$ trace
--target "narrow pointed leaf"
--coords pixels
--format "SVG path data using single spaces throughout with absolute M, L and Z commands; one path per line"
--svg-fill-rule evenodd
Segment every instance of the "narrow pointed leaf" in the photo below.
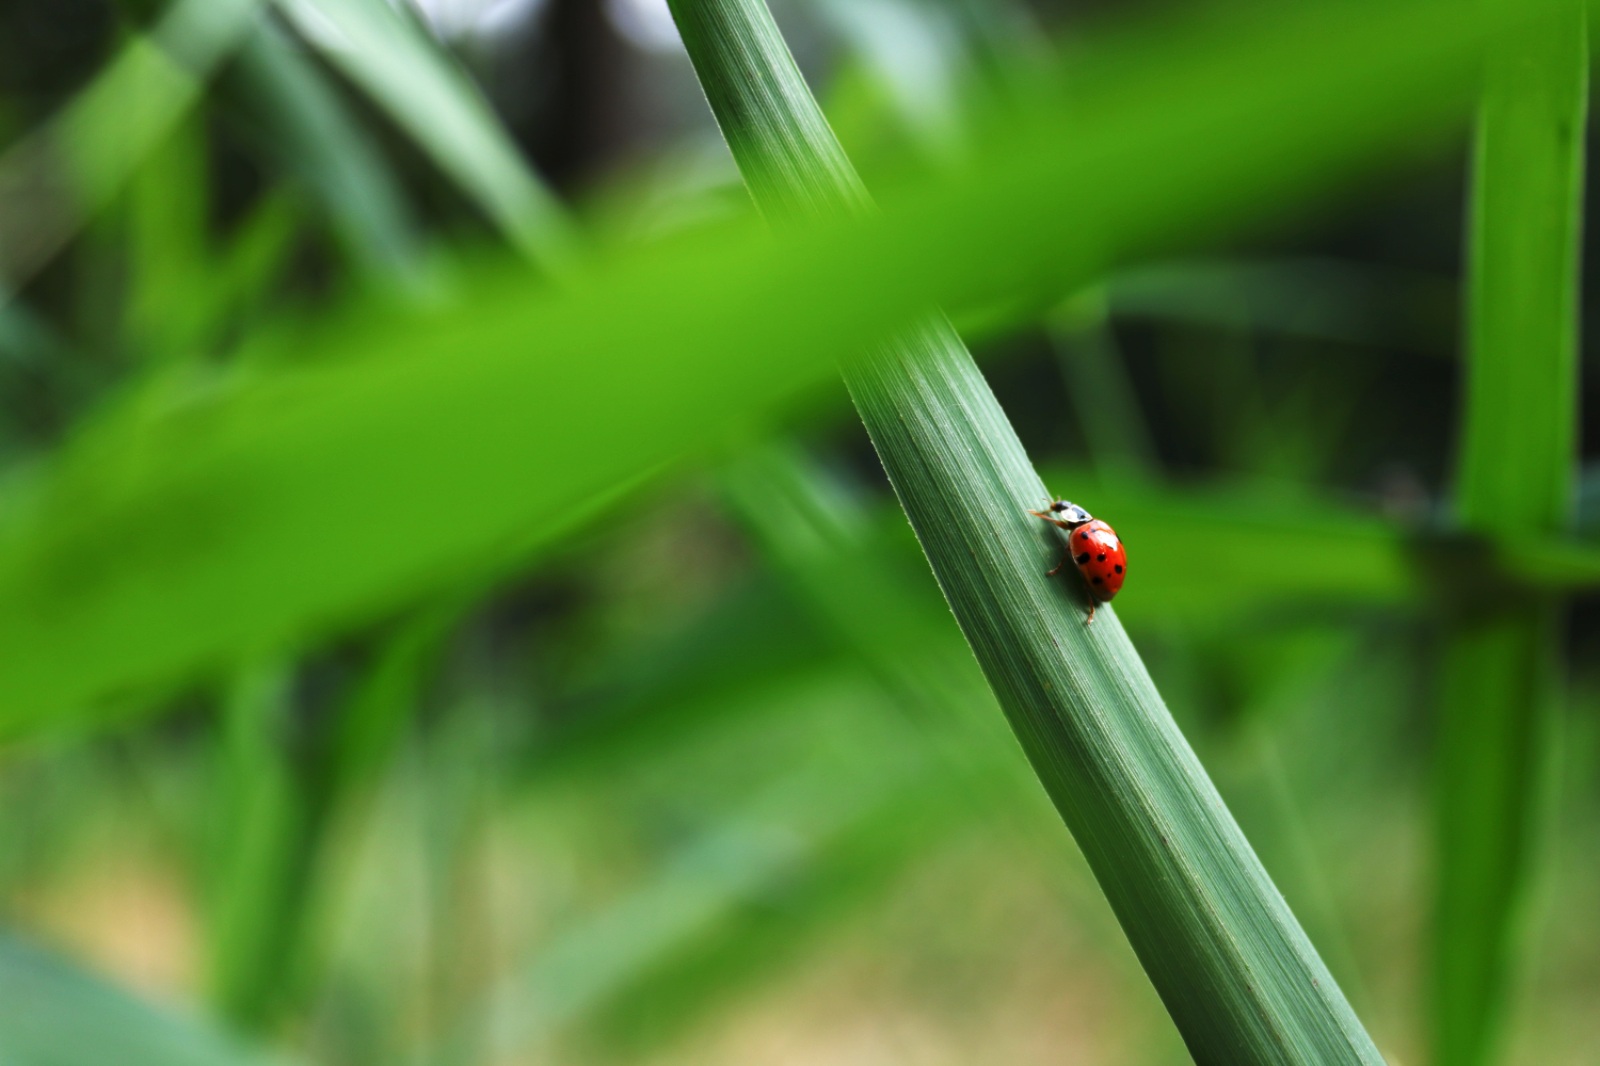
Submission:
M 1057 534 L 1026 513 L 1048 496 L 1009 423 L 966 349 L 944 319 L 936 317 L 844 364 L 844 379 L 949 603 L 1022 746 L 1080 846 L 1135 950 L 1196 1060 L 1203 1063 L 1382 1063 L 1378 1053 L 1184 740 L 1112 610 L 1103 606 L 1093 629 L 1085 624 L 1083 586 L 1050 580 L 1044 572 L 1064 550 Z M 707 96 L 759 207 L 783 225 L 814 215 L 866 209 L 866 195 L 808 91 L 762 0 L 672 0 L 673 10 Z

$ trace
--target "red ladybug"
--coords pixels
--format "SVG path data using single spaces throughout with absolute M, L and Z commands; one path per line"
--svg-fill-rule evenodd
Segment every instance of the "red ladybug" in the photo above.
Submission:
M 1052 503 L 1047 511 L 1028 511 L 1032 514 L 1068 531 L 1068 554 L 1047 576 L 1053 576 L 1061 571 L 1069 560 L 1074 563 L 1086 583 L 1090 596 L 1090 607 L 1086 624 L 1092 623 L 1096 601 L 1109 602 L 1123 586 L 1126 569 L 1126 554 L 1124 546 L 1110 525 L 1095 518 L 1080 506 L 1064 500 L 1057 500 Z

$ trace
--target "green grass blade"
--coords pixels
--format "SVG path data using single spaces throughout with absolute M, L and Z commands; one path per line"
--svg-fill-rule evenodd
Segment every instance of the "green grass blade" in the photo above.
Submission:
M 793 668 L 769 668 L 731 687 L 716 674 L 724 668 L 719 641 L 685 689 L 663 703 L 657 689 L 649 713 L 625 724 L 612 720 L 602 752 L 581 753 L 558 741 L 577 761 L 559 759 L 543 766 L 537 804 L 562 795 L 556 809 L 571 805 L 573 795 L 604 795 L 606 824 L 628 833 L 628 812 L 672 809 L 694 833 L 650 846 L 650 873 L 616 895 L 588 900 L 541 941 L 531 959 L 494 984 L 488 999 L 448 1032 L 447 1048 L 459 1048 L 476 1032 L 492 1032 L 491 1059 L 523 1058 L 560 1031 L 577 1026 L 597 1031 L 646 1003 L 661 1006 L 680 1026 L 699 1005 L 694 971 L 719 953 L 738 970 L 739 945 L 726 939 L 753 901 L 789 914 L 840 901 L 842 875 L 863 835 L 875 838 L 872 861 L 896 865 L 961 823 L 961 799 L 932 756 L 940 731 L 909 719 L 860 677 L 853 660 L 831 656 Z M 771 977 L 775 959 L 769 958 L 744 978 Z M 776 750 L 769 745 L 775 727 L 793 739 Z M 777 631 L 756 626 L 757 639 L 773 640 Z M 786 643 L 797 634 L 792 627 L 776 640 Z
M 731 464 L 722 476 L 723 496 L 760 551 L 778 571 L 795 603 L 869 668 L 900 713 L 931 738 L 937 738 L 943 784 L 1009 815 L 1014 813 L 1020 790 L 1031 800 L 1039 795 L 1031 770 L 1020 761 L 984 676 L 964 649 L 964 640 L 935 588 L 925 583 L 922 557 L 897 512 L 878 521 L 859 500 L 793 449 L 768 447 Z M 995 817 L 996 824 L 1008 824 L 1008 817 Z
M 197 300 L 196 333 L 205 342 L 214 343 L 226 325 L 242 320 L 248 324 L 261 320 L 264 306 L 270 306 L 274 294 L 273 285 L 289 270 L 306 211 L 304 200 L 290 187 L 281 187 L 263 196 L 241 221 L 224 246 L 219 248 L 211 274 Z
M 297 784 L 286 737 L 290 730 L 292 670 L 276 662 L 238 673 L 224 708 L 216 772 L 210 899 L 210 980 L 212 1000 L 220 1014 L 244 1030 L 262 1030 L 275 1018 L 289 994 L 290 953 L 298 946 L 297 938 L 287 935 L 307 858 L 301 845 L 308 816 L 304 792 Z
M 845 380 L 951 607 L 1034 766 L 1076 839 L 1196 1061 L 1208 1063 L 1381 1063 L 1377 1051 L 1242 835 L 1163 704 L 1133 647 L 1108 608 L 1094 630 L 1083 625 L 1082 591 L 1043 576 L 1062 545 L 1024 510 L 1045 498 L 1045 489 L 965 346 L 939 318 L 846 365 Z M 866 197 L 760 0 L 672 0 L 673 11 L 710 103 L 760 207 L 778 219 L 865 208 Z
M 1096 467 L 1106 471 L 1110 479 L 1137 481 L 1155 477 L 1160 467 L 1157 451 L 1110 324 L 1103 289 L 1095 288 L 1079 295 L 1048 324 L 1049 334 L 1077 421 L 1083 425 L 1087 447 Z
M 1116 516 L 1118 533 L 1139 549 L 1139 588 L 1150 593 L 1118 601 L 1125 618 L 1212 627 L 1242 615 L 1267 613 L 1291 602 L 1301 617 L 1313 616 L 1319 608 L 1378 606 L 1389 608 L 1421 607 L 1430 591 L 1417 559 L 1431 559 L 1430 545 L 1414 543 L 1402 528 L 1349 506 L 1346 501 L 1303 494 L 1285 496 L 1275 482 L 1214 485 L 1201 490 L 1108 477 L 1084 469 L 1063 467 L 1047 471 L 1049 483 L 1077 485 L 1085 506 Z M 1194 530 L 1224 512 L 1241 532 L 1237 545 L 1220 545 L 1194 536 Z
M 88 219 L 105 206 L 133 174 L 139 162 L 199 100 L 205 79 L 248 34 L 257 14 L 255 0 L 177 0 L 150 34 L 134 36 L 105 71 L 55 118 L 0 156 L 0 285 L 14 290 L 55 254 Z
M 1281 258 L 1264 260 L 1232 259 L 1181 261 L 1134 267 L 1107 280 L 1105 297 L 1110 311 L 1120 319 L 1148 319 L 1222 328 L 1231 331 L 1259 331 L 1439 356 L 1448 354 L 1441 341 L 1454 336 L 1460 300 L 1455 278 L 1439 274 L 1322 259 Z
M 218 766 L 213 922 L 212 994 L 219 1011 L 241 1030 L 269 1032 L 299 1007 L 321 973 L 325 935 L 335 922 L 331 871 L 337 868 L 329 834 L 343 822 L 361 819 L 373 781 L 393 759 L 445 643 L 482 591 L 473 586 L 415 612 L 379 644 L 348 694 L 326 715 L 314 715 L 296 729 L 287 691 L 297 679 L 287 668 L 244 669 L 236 676 L 224 712 Z
M 1496 25 L 1475 7 L 1387 4 L 1334 24 L 1300 18 L 1218 27 L 1087 72 L 1070 99 L 1046 93 L 1026 117 L 998 113 L 973 124 L 974 140 L 993 146 L 958 173 L 900 186 L 886 216 L 777 235 L 732 222 L 593 257 L 552 289 L 514 258 L 459 275 L 456 288 L 419 307 L 371 297 L 318 322 L 252 330 L 253 359 L 158 397 L 142 390 L 111 404 L 44 468 L 12 479 L 0 522 L 0 730 L 38 728 L 64 709 L 261 657 L 262 650 L 315 638 L 483 571 L 572 526 L 599 501 L 676 458 L 701 452 L 830 377 L 832 358 L 903 325 L 933 303 L 968 308 L 1046 284 L 1052 293 L 1087 282 L 1099 262 L 1179 247 L 1312 198 L 1341 176 L 1447 126 L 1464 110 L 1480 37 Z M 1057 133 L 1064 123 L 1076 130 L 1071 149 Z
M 101 1066 L 113 1062 L 129 1066 L 268 1066 L 279 1061 L 248 1050 L 202 1022 L 159 1009 L 45 951 L 11 937 L 0 937 L 0 1039 L 0 1060 L 11 1066 Z
M 1459 520 L 1466 528 L 1494 536 L 1510 518 L 1517 530 L 1551 536 L 1570 526 L 1576 490 L 1578 383 L 1577 345 L 1580 220 L 1588 62 L 1584 7 L 1569 1 L 1554 18 L 1497 41 L 1490 54 L 1477 126 L 1469 236 L 1467 392 L 1456 501 Z M 1439 861 L 1434 920 L 1433 988 L 1435 1060 L 1441 1066 L 1477 1066 L 1499 1059 L 1499 1037 L 1521 950 L 1520 904 L 1533 874 L 1554 703 L 1559 685 L 1560 607 L 1546 596 L 1470 605 L 1452 624 L 1443 656 L 1436 791 Z
M 237 88 L 238 105 L 260 139 L 288 172 L 303 182 L 326 212 L 348 255 L 372 274 L 416 283 L 420 275 L 420 245 L 405 195 L 367 131 L 350 112 L 322 71 L 308 59 L 285 31 L 271 22 L 262 22 L 241 47 L 237 66 L 224 89 Z
M 1466 526 L 1490 530 L 1511 513 L 1521 523 L 1551 533 L 1570 524 L 1576 491 L 1578 258 L 1588 66 L 1584 6 L 1568 0 L 1562 17 L 1549 19 L 1500 41 L 1491 51 L 1477 127 L 1472 194 L 1467 313 L 1469 353 L 1465 419 L 1456 497 L 1459 516 Z
M 168 359 L 187 355 L 203 300 L 196 297 L 209 280 L 206 224 L 211 203 L 210 179 L 205 166 L 206 141 L 200 123 L 192 117 L 176 123 L 164 144 L 150 153 L 133 178 L 129 188 L 130 274 L 126 332 L 141 355 L 160 354 Z
M 569 256 L 573 237 L 562 206 L 522 160 L 520 152 L 468 78 L 452 65 L 415 22 L 386 0 L 281 0 L 279 5 L 305 36 L 358 85 L 463 189 L 519 250 L 546 266 L 558 266 Z
M 1460 622 L 1451 629 L 1441 658 L 1438 700 L 1440 715 L 1436 773 L 1438 864 L 1433 917 L 1432 997 L 1435 1053 L 1440 1066 L 1475 1066 L 1495 1060 L 1523 946 L 1521 906 L 1533 871 L 1535 839 L 1557 679 L 1557 645 L 1561 628 L 1550 604 L 1535 602 L 1494 606 L 1492 618 Z

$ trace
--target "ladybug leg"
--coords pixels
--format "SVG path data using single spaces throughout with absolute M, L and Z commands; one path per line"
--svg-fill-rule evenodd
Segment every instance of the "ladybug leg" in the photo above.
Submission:
M 1092 624 L 1096 606 L 1096 597 L 1086 575 L 1079 571 L 1084 583 L 1089 602 L 1089 608 L 1085 625 Z M 1058 574 L 1074 561 L 1070 548 L 1058 564 L 1046 573 L 1046 577 L 1052 577 Z

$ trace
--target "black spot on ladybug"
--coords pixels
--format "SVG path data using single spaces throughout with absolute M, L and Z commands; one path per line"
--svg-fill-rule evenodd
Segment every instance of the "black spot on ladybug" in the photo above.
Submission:
M 1089 560 L 1089 553 L 1085 552 L 1077 556 L 1075 561 L 1080 565 L 1086 564 Z
M 1080 539 L 1087 540 L 1089 539 L 1089 532 L 1080 532 Z
M 1092 579 L 1092 584 L 1099 585 L 1103 584 L 1103 578 L 1097 576 Z
M 1120 564 L 1116 564 L 1114 567 L 1115 572 L 1119 574 L 1123 573 L 1124 567 Z
M 1096 557 L 1097 562 L 1105 562 L 1107 557 L 1105 553 L 1101 552 Z

